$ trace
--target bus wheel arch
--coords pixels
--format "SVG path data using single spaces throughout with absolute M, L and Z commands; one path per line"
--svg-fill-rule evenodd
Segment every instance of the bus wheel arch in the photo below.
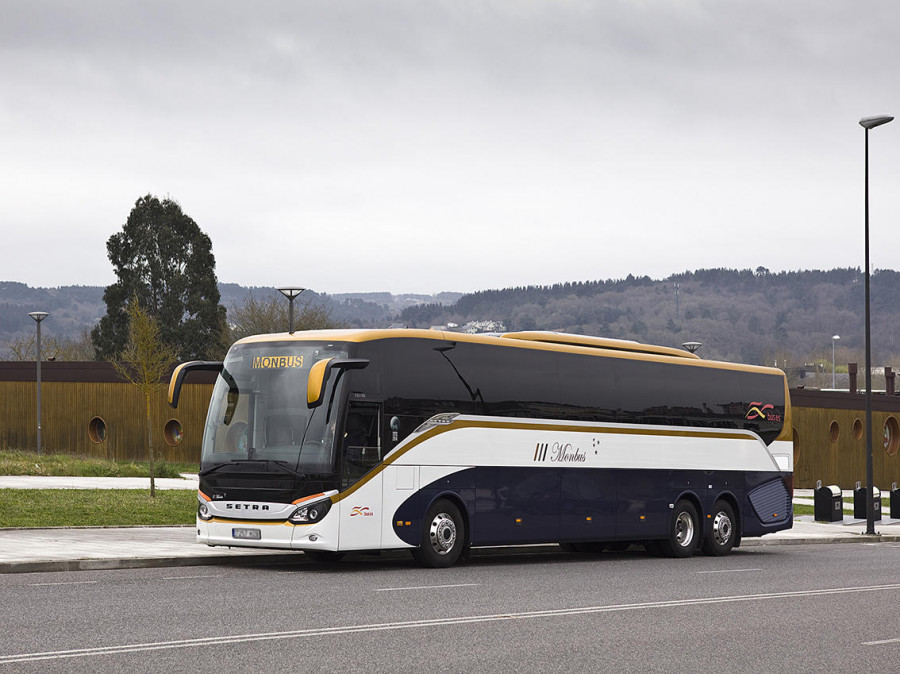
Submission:
M 468 522 L 462 502 L 452 494 L 444 494 L 434 500 L 428 508 L 422 522 L 419 546 L 412 550 L 413 557 L 421 566 L 435 568 L 445 568 L 453 565 L 459 560 L 468 544 Z

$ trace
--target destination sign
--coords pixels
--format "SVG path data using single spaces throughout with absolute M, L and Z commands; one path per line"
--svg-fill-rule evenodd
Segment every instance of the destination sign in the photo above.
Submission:
M 304 364 L 304 357 L 301 355 L 288 355 L 286 356 L 257 356 L 253 357 L 251 367 L 254 369 L 274 369 L 297 368 L 302 368 Z

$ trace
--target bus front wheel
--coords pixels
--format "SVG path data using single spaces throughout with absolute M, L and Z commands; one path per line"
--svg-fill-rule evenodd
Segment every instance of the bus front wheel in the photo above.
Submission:
M 456 563 L 462 554 L 466 539 L 465 524 L 459 508 L 449 500 L 442 499 L 435 502 L 429 509 L 423 522 L 422 538 L 420 546 L 412 551 L 414 558 L 421 566 L 435 568 L 446 568 Z
M 661 550 L 665 556 L 683 558 L 693 555 L 698 546 L 701 535 L 699 517 L 695 507 L 689 500 L 679 500 L 672 512 L 672 518 L 670 528 L 669 537 L 661 542 Z

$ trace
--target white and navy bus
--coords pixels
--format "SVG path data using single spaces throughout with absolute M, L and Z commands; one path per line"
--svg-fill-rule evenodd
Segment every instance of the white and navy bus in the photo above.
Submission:
M 544 332 L 473 335 L 420 330 L 338 330 L 255 336 L 235 342 L 223 363 L 199 361 L 181 364 L 170 381 L 169 401 L 175 407 L 184 378 L 193 369 L 219 370 L 203 435 L 197 525 L 197 541 L 209 545 L 301 550 L 315 560 L 337 559 L 347 551 L 409 549 L 421 565 L 450 566 L 472 546 L 557 543 L 570 550 L 594 550 L 637 542 L 668 556 L 685 557 L 700 549 L 711 555 L 724 555 L 746 538 L 792 527 L 792 446 L 789 397 L 785 375 L 777 369 L 702 360 L 687 351 L 626 341 Z

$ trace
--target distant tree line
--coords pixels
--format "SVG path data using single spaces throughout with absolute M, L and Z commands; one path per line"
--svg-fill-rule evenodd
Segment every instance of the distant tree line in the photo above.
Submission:
M 820 371 L 831 364 L 832 335 L 841 335 L 835 343 L 835 365 L 863 361 L 864 286 L 860 268 L 772 272 L 761 266 L 754 270 L 718 268 L 683 272 L 658 281 L 647 276 L 514 287 L 438 297 L 444 302 L 415 304 L 395 313 L 397 295 L 373 293 L 331 297 L 306 290 L 297 306 L 296 329 L 339 327 L 385 327 L 395 324 L 421 328 L 478 321 L 500 321 L 510 330 L 553 330 L 677 346 L 689 341 L 702 342 L 701 357 L 770 365 L 786 368 L 815 365 Z M 101 293 L 97 288 L 74 286 L 56 289 L 33 289 L 15 282 L 0 282 L 0 335 L 7 335 L 3 357 L 34 359 L 34 326 L 26 311 L 37 309 L 51 311 L 53 330 L 45 330 L 44 355 L 59 359 L 112 358 L 123 351 L 129 340 L 131 303 L 135 303 L 159 324 L 160 341 L 172 348 L 178 359 L 220 359 L 233 340 L 248 334 L 287 330 L 287 302 L 273 289 L 248 289 L 232 284 L 218 284 L 210 239 L 175 201 L 147 195 L 137 200 L 122 229 L 107 240 L 107 251 L 117 279 Z M 873 362 L 897 367 L 899 350 L 900 272 L 878 269 L 872 276 Z M 419 300 L 411 295 L 399 298 L 404 303 Z M 96 325 L 89 336 L 83 326 Z
M 661 280 L 631 276 L 616 280 L 577 282 L 482 291 L 463 296 L 453 305 L 426 304 L 407 308 L 397 321 L 412 328 L 480 320 L 500 320 L 511 330 L 552 330 L 595 335 L 676 346 L 688 341 L 703 342 L 700 355 L 707 358 L 791 367 L 818 362 L 831 364 L 832 335 L 841 335 L 834 358 L 840 363 L 863 361 L 864 311 L 863 276 L 859 268 L 770 273 L 764 266 L 755 270 L 711 269 L 683 272 Z M 900 361 L 900 332 L 894 327 L 900 319 L 900 272 L 879 269 L 872 275 L 873 360 L 883 365 Z

